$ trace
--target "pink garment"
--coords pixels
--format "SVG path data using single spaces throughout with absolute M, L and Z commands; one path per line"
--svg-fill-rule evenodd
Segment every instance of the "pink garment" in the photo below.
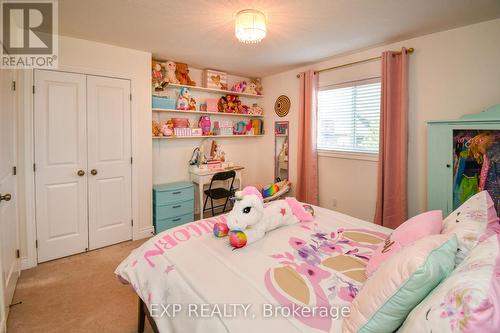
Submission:
M 480 174 L 479 191 L 483 191 L 485 186 L 486 181 L 488 174 L 490 166 L 490 162 L 488 157 L 485 153 L 483 156 L 483 162 Z
M 407 219 L 407 163 L 408 131 L 408 94 L 407 90 L 408 62 L 408 56 L 404 47 L 401 52 L 386 51 L 382 55 L 382 87 L 380 125 L 379 159 L 378 178 L 378 188 L 376 210 L 374 221 L 376 224 L 395 229 Z
M 296 191 L 296 195 L 299 201 L 315 205 L 318 205 L 318 170 L 316 142 L 317 114 L 317 99 L 318 77 L 312 69 L 300 74 L 299 109 L 298 136 L 298 170 Z
M 443 218 L 441 210 L 435 210 L 420 214 L 411 218 L 402 224 L 387 238 L 385 242 L 379 245 L 372 255 L 366 267 L 365 273 L 367 277 L 371 276 L 383 262 L 392 256 L 406 246 L 424 237 L 441 233 Z

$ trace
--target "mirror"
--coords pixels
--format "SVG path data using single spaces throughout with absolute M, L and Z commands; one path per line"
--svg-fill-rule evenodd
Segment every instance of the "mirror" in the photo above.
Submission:
M 275 124 L 275 157 L 274 165 L 275 174 L 274 172 L 276 182 L 289 179 L 289 121 L 276 121 Z

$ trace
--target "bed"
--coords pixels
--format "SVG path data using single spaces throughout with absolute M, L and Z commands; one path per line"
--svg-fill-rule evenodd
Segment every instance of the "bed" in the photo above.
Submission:
M 365 280 L 365 267 L 376 246 L 384 240 L 392 230 L 355 218 L 315 206 L 315 220 L 277 229 L 267 234 L 264 239 L 237 250 L 231 249 L 227 238 L 215 238 L 212 233 L 213 223 L 225 221 L 225 215 L 194 222 L 169 230 L 157 235 L 132 252 L 117 268 L 115 272 L 121 281 L 131 286 L 140 298 L 139 317 L 139 331 L 146 315 L 152 320 L 155 331 L 165 332 L 342 332 L 342 316 L 348 313 L 349 305 Z

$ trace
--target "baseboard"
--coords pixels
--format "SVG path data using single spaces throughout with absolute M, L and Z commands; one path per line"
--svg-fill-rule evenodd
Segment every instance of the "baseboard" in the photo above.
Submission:
M 0 323 L 0 333 L 6 333 L 6 318 L 2 318 L 2 321 Z
M 151 227 L 145 228 L 137 231 L 133 236 L 133 240 L 137 240 L 147 238 L 154 236 L 154 228 L 152 225 Z
M 21 270 L 25 270 L 31 268 L 36 267 L 37 265 L 36 261 L 26 257 L 22 257 L 24 258 L 21 258 Z

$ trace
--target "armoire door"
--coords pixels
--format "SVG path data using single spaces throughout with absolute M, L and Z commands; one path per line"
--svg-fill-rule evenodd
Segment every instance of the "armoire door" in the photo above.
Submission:
M 129 80 L 92 76 L 88 75 L 87 80 L 87 113 L 88 135 L 88 155 L 89 235 L 89 248 L 94 249 L 132 239 L 131 180 L 131 117 L 130 84 Z
M 18 244 L 18 234 L 16 184 L 15 174 L 13 172 L 13 168 L 16 164 L 16 144 L 15 133 L 16 123 L 15 121 L 16 95 L 12 85 L 15 75 L 13 70 L 2 70 L 0 72 L 0 308 L 0 332 L 5 326 L 6 320 L 8 312 L 12 299 L 19 274 L 20 267 L 17 250 L 19 249 Z
M 34 70 L 35 93 L 34 98 L 34 135 L 35 157 L 36 212 L 38 255 L 38 263 L 82 252 L 88 248 L 87 173 L 87 139 L 86 76 L 79 74 L 40 70 Z

